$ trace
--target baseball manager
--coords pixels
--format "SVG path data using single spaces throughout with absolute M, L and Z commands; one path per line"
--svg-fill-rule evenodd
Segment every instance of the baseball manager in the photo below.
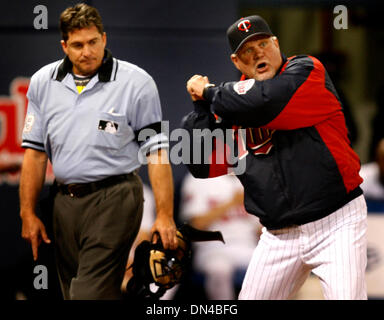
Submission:
M 230 26 L 227 33 L 232 52 L 231 59 L 237 69 L 243 74 L 241 81 L 224 83 L 216 86 L 210 83 L 207 77 L 195 74 L 186 84 L 196 109 L 184 119 L 184 127 L 188 130 L 221 128 L 234 130 L 239 155 L 246 163 L 246 172 L 238 176 L 245 189 L 245 206 L 247 211 L 259 217 L 264 227 L 262 235 L 249 264 L 239 297 L 241 299 L 288 299 L 299 289 L 311 271 L 320 278 L 325 299 L 367 299 L 365 282 L 367 209 L 360 185 L 363 179 L 359 176 L 360 160 L 351 148 L 342 107 L 337 93 L 322 63 L 313 56 L 299 55 L 287 58 L 281 53 L 278 40 L 271 31 L 265 20 L 256 15 L 240 19 Z M 205 178 L 223 173 L 214 163 L 205 165 L 189 164 L 190 171 L 197 177 Z M 239 128 L 245 129 L 245 138 L 238 132 Z

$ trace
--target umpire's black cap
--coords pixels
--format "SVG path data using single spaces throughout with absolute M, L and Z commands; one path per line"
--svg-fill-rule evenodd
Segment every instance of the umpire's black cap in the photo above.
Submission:
M 236 53 L 243 44 L 250 38 L 254 36 L 263 34 L 273 36 L 273 34 L 265 20 L 261 17 L 257 15 L 253 15 L 240 19 L 230 26 L 227 31 L 227 36 L 233 53 Z

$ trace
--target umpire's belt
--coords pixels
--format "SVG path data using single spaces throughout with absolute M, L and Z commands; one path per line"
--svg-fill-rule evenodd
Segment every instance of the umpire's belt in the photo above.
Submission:
M 65 185 L 63 184 L 57 184 L 58 189 L 62 194 L 69 195 L 72 197 L 76 197 L 78 198 L 83 197 L 104 188 L 112 186 L 122 182 L 128 180 L 133 177 L 134 173 L 131 173 L 113 176 L 97 181 L 88 183 L 70 184 Z

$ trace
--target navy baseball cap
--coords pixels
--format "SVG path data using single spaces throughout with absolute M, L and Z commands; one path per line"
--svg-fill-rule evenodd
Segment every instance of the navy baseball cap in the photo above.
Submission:
M 247 40 L 256 35 L 260 35 L 264 34 L 269 36 L 273 36 L 273 34 L 265 20 L 261 17 L 257 15 L 254 15 L 239 19 L 227 29 L 227 35 L 231 49 L 235 54 L 239 49 Z

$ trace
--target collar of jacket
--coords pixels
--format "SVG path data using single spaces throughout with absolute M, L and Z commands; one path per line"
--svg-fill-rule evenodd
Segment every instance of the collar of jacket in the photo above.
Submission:
M 99 81 L 104 82 L 109 82 L 111 78 L 111 75 L 113 67 L 113 57 L 111 52 L 109 49 L 105 49 L 102 63 L 98 70 L 99 77 Z M 66 56 L 63 61 L 60 65 L 57 73 L 56 80 L 61 81 L 64 79 L 67 74 L 68 73 L 72 72 L 73 65 L 68 56 Z
M 275 75 L 275 76 L 280 74 L 282 70 L 283 67 L 287 61 L 287 57 L 282 53 L 281 52 L 282 62 L 280 66 Z

